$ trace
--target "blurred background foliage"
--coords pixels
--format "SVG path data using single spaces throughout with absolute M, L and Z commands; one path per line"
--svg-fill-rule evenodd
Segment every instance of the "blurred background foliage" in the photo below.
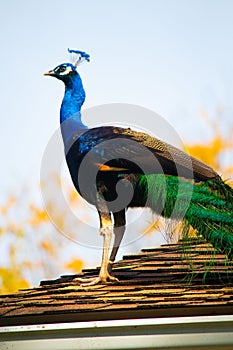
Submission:
M 52 194 L 51 195 L 50 209 L 56 214 L 56 227 L 52 224 L 46 211 L 40 201 L 31 202 L 29 193 L 32 189 L 22 188 L 18 195 L 13 194 L 9 194 L 4 203 L 0 207 L 0 237 L 1 245 L 0 268 L 0 294 L 16 292 L 15 291 L 37 285 L 40 280 L 44 279 L 55 278 L 62 273 L 78 273 L 88 264 L 84 256 L 81 257 L 75 249 L 69 249 L 74 243 L 62 235 L 57 232 L 69 231 L 71 237 L 78 230 L 68 213 L 62 211 L 58 203 L 54 202 Z M 233 142 L 231 137 L 233 129 L 232 124 L 223 130 L 218 122 L 220 115 L 217 120 L 210 117 L 205 112 L 201 112 L 203 127 L 210 131 L 211 137 L 207 140 L 191 144 L 186 139 L 185 146 L 185 150 L 191 155 L 198 158 L 211 166 L 221 174 L 229 183 L 233 176 L 232 154 Z M 49 181 L 53 181 L 56 185 L 58 191 L 65 189 L 67 200 L 69 204 L 75 211 L 79 211 L 83 213 L 83 221 L 91 220 L 83 209 L 83 204 L 80 198 L 74 189 L 70 184 L 64 184 L 58 176 L 53 174 L 53 179 L 48 179 L 48 184 L 43 184 L 49 186 Z M 158 223 L 146 223 L 145 232 L 147 236 L 153 235 L 158 228 Z M 150 239 L 147 244 L 152 244 Z M 134 249 L 139 249 L 136 245 Z

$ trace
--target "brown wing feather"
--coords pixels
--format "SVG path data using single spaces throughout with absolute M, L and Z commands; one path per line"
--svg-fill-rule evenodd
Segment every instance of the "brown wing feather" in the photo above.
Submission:
M 132 140 L 144 146 L 153 153 L 161 165 L 165 174 L 172 175 L 177 175 L 189 178 L 195 177 L 197 179 L 203 181 L 215 178 L 219 176 L 212 168 L 199 160 L 190 156 L 186 153 L 175 147 L 169 144 L 142 132 L 135 131 L 129 128 L 125 128 L 109 126 L 99 127 L 87 130 L 82 138 L 82 143 L 85 143 L 89 149 L 93 149 L 93 145 L 104 143 L 106 141 L 115 139 L 120 142 L 113 143 L 112 147 L 108 148 L 108 156 L 112 155 L 110 163 L 104 156 L 98 165 L 99 171 L 131 171 L 133 172 L 137 170 L 129 159 L 132 159 L 135 164 L 145 164 L 147 167 L 151 165 L 152 159 L 144 154 L 140 156 L 139 148 L 133 144 L 129 144 L 122 142 L 126 139 Z M 74 136 L 74 140 L 80 137 L 78 134 Z M 107 165 L 103 166 L 107 161 Z M 152 165 L 151 168 L 153 170 Z
M 201 180 L 206 180 L 218 177 L 220 176 L 209 166 L 197 159 L 188 155 L 188 154 L 173 146 L 149 135 L 145 133 L 139 132 L 134 131 L 130 129 L 121 129 L 121 133 L 140 143 L 152 151 L 159 159 L 163 159 L 168 161 L 168 165 L 170 161 L 171 162 L 188 170 L 193 171 L 195 177 Z

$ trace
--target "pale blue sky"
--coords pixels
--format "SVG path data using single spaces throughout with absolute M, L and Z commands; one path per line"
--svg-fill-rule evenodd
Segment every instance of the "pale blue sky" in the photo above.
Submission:
M 140 105 L 152 109 L 164 117 L 172 124 L 183 139 L 202 140 L 209 136 L 205 131 L 205 123 L 199 119 L 199 111 L 203 109 L 213 114 L 222 106 L 226 109 L 225 118 L 218 122 L 223 123 L 232 118 L 233 58 L 233 2 L 229 0 L 153 0 L 83 1 L 75 0 L 25 1 L 10 0 L 1 4 L 0 22 L 1 54 L 0 58 L 2 90 L 0 95 L 1 103 L 1 133 L 0 142 L 1 172 L 0 190 L 2 194 L 6 189 L 16 188 L 24 182 L 31 182 L 35 187 L 39 180 L 41 156 L 52 133 L 58 127 L 59 109 L 64 87 L 60 82 L 44 77 L 42 73 L 69 59 L 67 51 L 68 47 L 84 50 L 91 55 L 91 63 L 80 67 L 80 73 L 83 79 L 87 94 L 85 108 L 105 103 L 122 102 Z

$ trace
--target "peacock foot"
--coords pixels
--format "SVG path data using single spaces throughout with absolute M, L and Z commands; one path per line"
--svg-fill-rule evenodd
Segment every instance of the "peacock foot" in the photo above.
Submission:
M 82 278 L 76 278 L 72 281 L 74 282 L 78 282 L 81 286 L 92 286 L 100 284 L 106 284 L 115 282 L 119 282 L 119 280 L 118 279 L 107 272 L 108 273 L 101 274 L 100 273 L 98 277 Z

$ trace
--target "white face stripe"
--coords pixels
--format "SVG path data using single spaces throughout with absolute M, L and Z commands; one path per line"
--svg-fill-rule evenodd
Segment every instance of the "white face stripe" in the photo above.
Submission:
M 68 75 L 72 70 L 71 66 L 67 66 L 65 71 L 59 73 L 59 75 Z

